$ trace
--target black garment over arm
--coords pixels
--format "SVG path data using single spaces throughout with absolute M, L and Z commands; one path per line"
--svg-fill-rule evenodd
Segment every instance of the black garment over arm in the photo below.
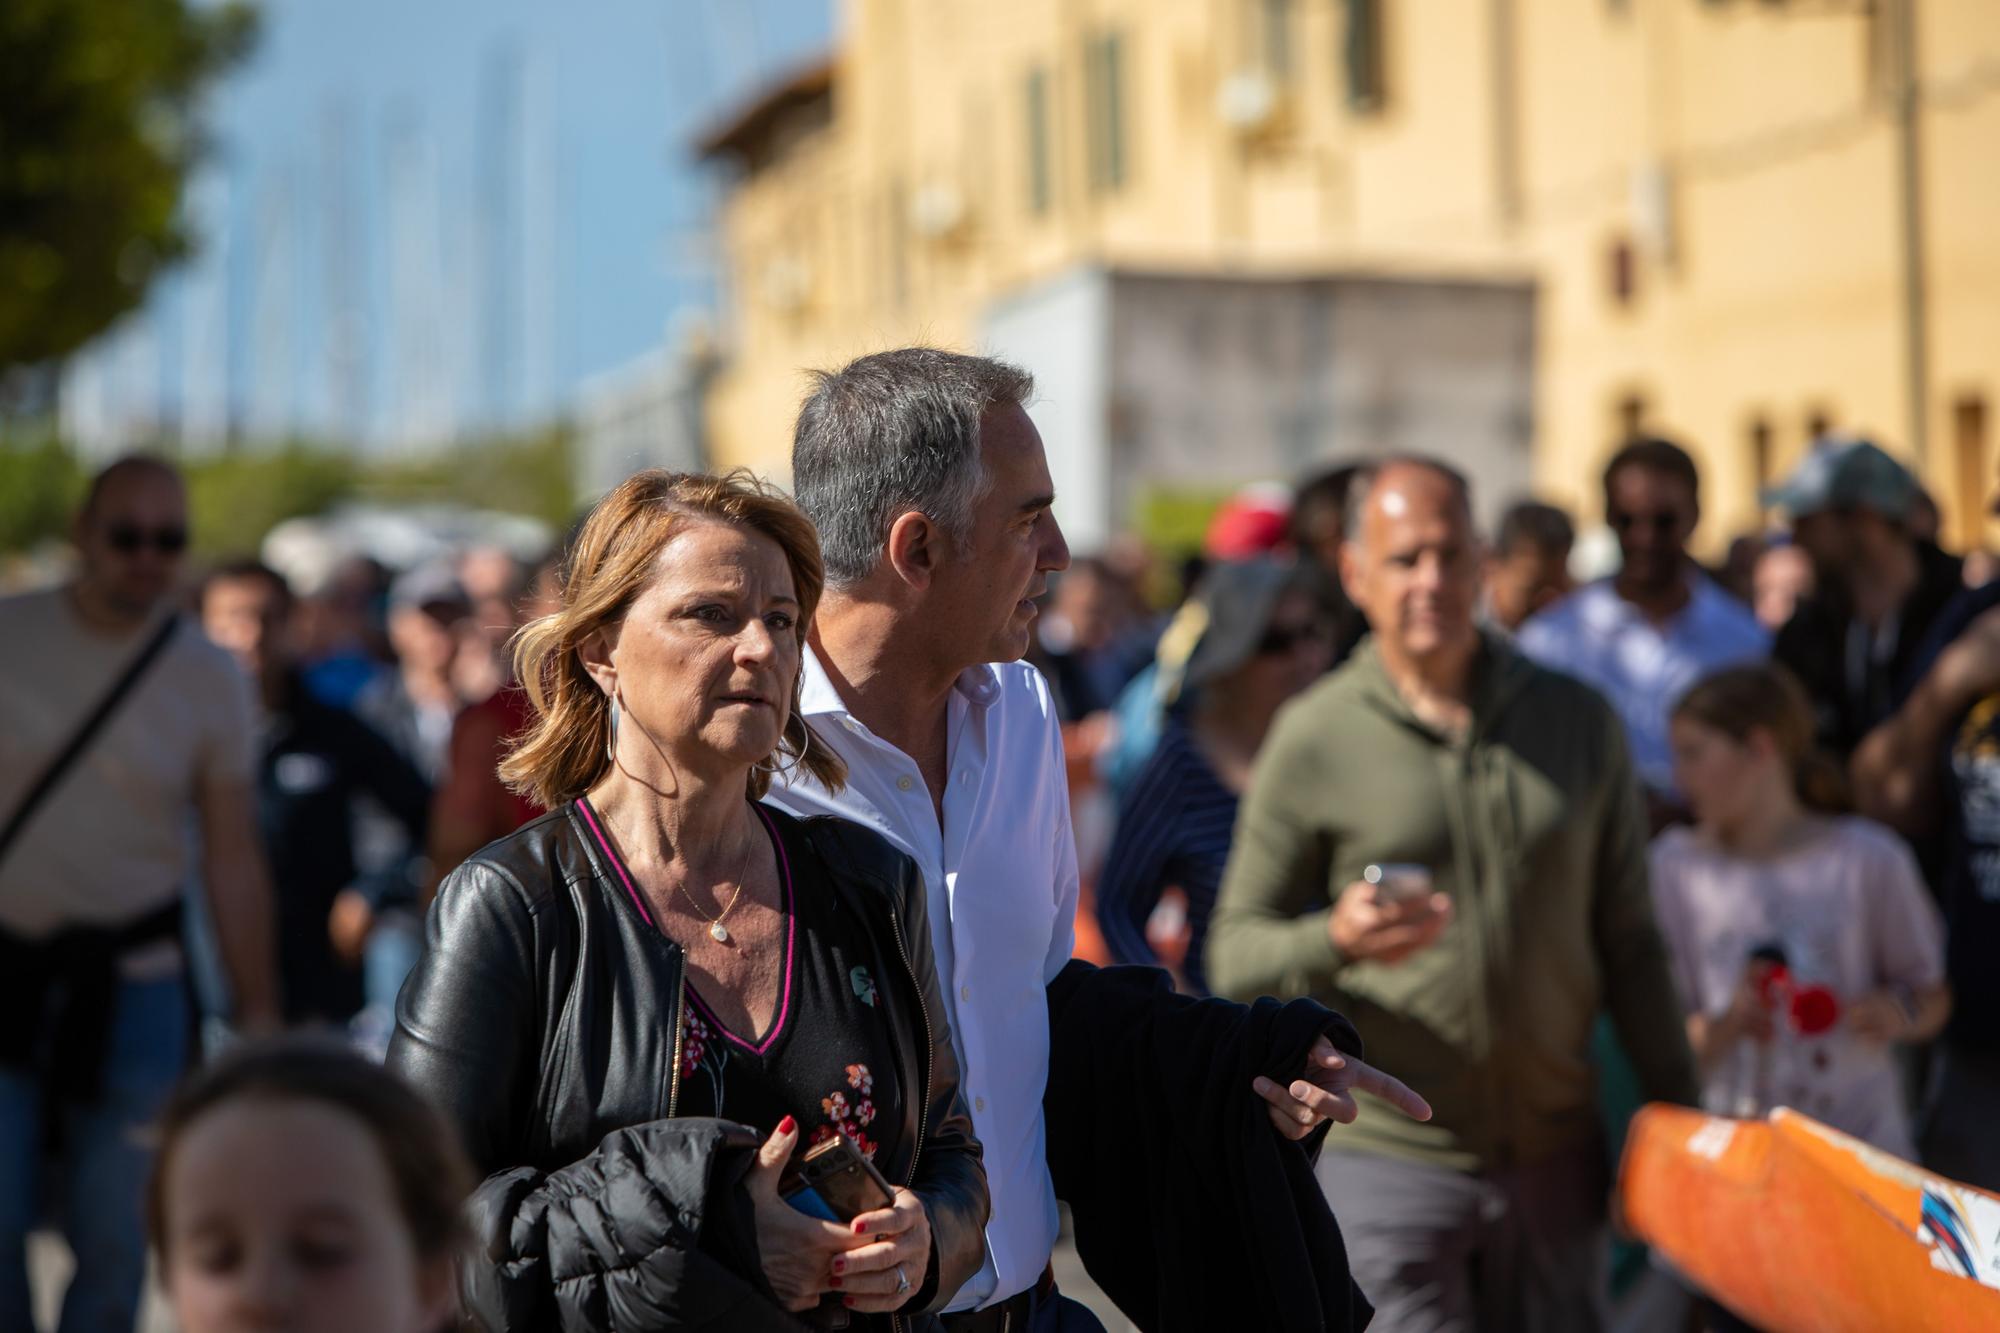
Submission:
M 1312 1001 L 1263 998 L 1250 1005 L 1174 994 L 1164 971 L 1135 967 L 1098 968 L 1072 961 L 1048 988 L 1052 1060 L 1044 1102 L 1048 1162 L 1057 1195 L 1073 1209 L 1079 1255 L 1091 1276 L 1133 1321 L 1151 1333 L 1242 1328 L 1300 1333 L 1363 1330 L 1374 1312 L 1351 1278 L 1341 1233 L 1311 1167 L 1326 1126 L 1303 1144 L 1279 1136 L 1250 1083 L 1260 1074 L 1285 1084 L 1300 1074 L 1315 1039 L 1324 1032 L 1342 1052 L 1360 1057 L 1361 1039 L 1346 1019 Z

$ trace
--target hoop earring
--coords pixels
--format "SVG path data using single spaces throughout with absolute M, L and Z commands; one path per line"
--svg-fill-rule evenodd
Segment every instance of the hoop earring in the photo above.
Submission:
M 607 761 L 615 765 L 617 740 L 620 721 L 620 709 L 617 696 L 614 690 L 610 703 L 609 724 L 605 750 Z
M 782 777 L 788 785 L 799 770 L 810 749 L 812 734 L 810 727 L 800 718 L 804 741 L 789 765 L 759 763 L 756 768 L 774 778 Z

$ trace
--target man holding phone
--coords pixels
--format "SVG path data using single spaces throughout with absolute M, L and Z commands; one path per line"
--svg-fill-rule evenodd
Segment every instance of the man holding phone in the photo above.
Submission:
M 1059 1229 L 1041 1109 L 1050 1060 L 1047 988 L 1071 957 L 1079 883 L 1059 727 L 1046 682 L 1022 658 L 1048 576 L 1069 564 L 1041 439 L 1023 407 L 1033 380 L 1005 363 L 921 347 L 869 355 L 818 379 L 798 418 L 793 457 L 796 496 L 820 530 L 827 580 L 804 670 L 801 711 L 848 765 L 848 785 L 836 795 L 802 777 L 766 798 L 796 814 L 834 814 L 874 827 L 918 863 L 926 879 L 934 950 L 963 1082 L 983 1151 L 992 1205 L 985 1266 L 946 1311 L 951 1331 L 1098 1329 L 1090 1313 L 1056 1293 L 1048 1262 Z M 1322 1036 L 1301 1074 L 1286 1086 L 1262 1079 L 1243 1093 L 1264 1098 L 1272 1125 L 1294 1140 L 1356 1112 L 1349 1088 L 1366 1088 L 1418 1114 L 1423 1103 L 1393 1079 L 1342 1055 Z
M 1396 1068 L 1437 1110 L 1430 1122 L 1368 1113 L 1319 1159 L 1320 1181 L 1345 1222 L 1353 1273 L 1386 1331 L 1466 1324 L 1485 1330 L 1600 1327 L 1604 1319 L 1607 1175 L 1587 1049 L 1599 1006 L 1608 1009 L 1649 1098 L 1693 1103 L 1696 1080 L 1648 890 L 1645 823 L 1622 729 L 1611 708 L 1585 685 L 1535 665 L 1475 625 L 1478 555 L 1466 482 L 1445 464 L 1403 457 L 1366 470 L 1353 481 L 1341 576 L 1373 632 L 1343 667 L 1294 701 L 1276 722 L 1246 795 L 1209 942 L 1209 978 L 1218 995 L 1308 994 L 1351 1015 L 1372 1056 Z

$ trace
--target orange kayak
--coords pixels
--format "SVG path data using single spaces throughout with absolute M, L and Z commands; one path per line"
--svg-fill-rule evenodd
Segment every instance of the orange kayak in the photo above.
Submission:
M 1765 1122 L 1733 1120 L 1660 1104 L 1644 1108 L 1632 1122 L 1619 1179 L 1620 1202 L 1628 1229 L 1666 1257 L 1685 1277 L 1741 1317 L 1773 1333 L 1873 1333 L 1894 1329 L 1959 1330 L 2000 1329 L 2000 1197 L 1935 1176 L 1793 1111 L 1779 1109 Z

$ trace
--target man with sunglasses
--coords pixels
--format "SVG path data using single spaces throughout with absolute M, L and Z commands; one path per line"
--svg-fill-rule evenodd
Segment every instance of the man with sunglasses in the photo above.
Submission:
M 251 1029 L 276 1025 L 269 890 L 252 820 L 253 713 L 247 684 L 228 657 L 170 605 L 188 538 L 186 495 L 176 470 L 157 459 L 133 456 L 98 475 L 73 526 L 80 573 L 66 586 L 0 600 L 0 896 L 0 1271 L 0 1328 L 32 1328 L 23 1246 L 40 1215 L 38 1188 L 50 1166 L 59 1172 L 67 1238 L 77 1258 L 61 1328 L 132 1328 L 144 1277 L 146 1245 L 139 1201 L 151 1163 L 144 1132 L 186 1062 L 190 1025 L 179 926 L 182 887 L 193 866 L 207 891 L 240 1022 Z
M 1673 441 L 1639 437 L 1615 453 L 1602 475 L 1606 521 L 1618 537 L 1622 560 L 1617 574 L 1586 586 L 1523 624 L 1517 645 L 1529 657 L 1584 681 L 1608 698 L 1626 728 L 1635 768 L 1648 798 L 1650 821 L 1655 828 L 1676 818 L 1680 800 L 1674 784 L 1667 722 L 1672 704 L 1701 677 L 1722 667 L 1769 656 L 1770 638 L 1752 612 L 1702 572 L 1685 549 L 1699 519 L 1699 474 L 1693 459 Z

